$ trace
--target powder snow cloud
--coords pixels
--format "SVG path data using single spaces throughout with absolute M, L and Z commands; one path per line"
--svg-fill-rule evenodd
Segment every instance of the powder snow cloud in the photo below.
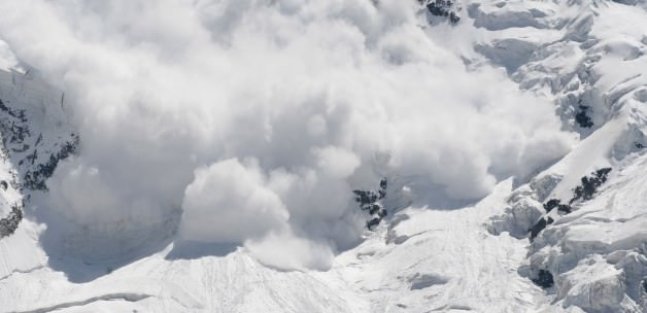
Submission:
M 149 244 L 148 240 L 132 240 L 176 235 L 175 239 L 244 245 L 263 263 L 286 268 L 327 268 L 334 253 L 359 241 L 364 218 L 358 213 L 351 196 L 352 188 L 374 186 L 382 175 L 404 177 L 419 204 L 434 205 L 426 188 L 434 187 L 433 196 L 451 200 L 475 200 L 487 194 L 499 180 L 512 176 L 523 177 L 567 153 L 572 137 L 560 131 L 551 104 L 520 92 L 501 71 L 488 68 L 467 71 L 462 60 L 438 45 L 426 34 L 416 1 L 386 0 L 274 0 L 119 0 L 109 1 L 87 0 L 0 0 L 0 38 L 7 42 L 20 60 L 38 70 L 47 81 L 64 91 L 81 138 L 80 154 L 63 162 L 48 182 L 50 192 L 42 206 L 69 219 L 69 235 L 87 243 L 70 248 L 78 257 L 89 257 L 88 247 L 99 241 L 114 255 Z M 276 257 L 274 248 L 278 248 L 291 258 Z M 179 216 L 173 223 L 169 216 Z

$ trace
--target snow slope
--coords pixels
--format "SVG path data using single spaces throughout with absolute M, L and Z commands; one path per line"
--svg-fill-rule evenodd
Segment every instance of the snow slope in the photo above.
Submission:
M 468 71 L 491 66 L 499 68 L 522 89 L 553 103 L 564 128 L 580 138 L 564 158 L 537 171 L 502 180 L 490 195 L 475 203 L 455 208 L 425 206 L 408 200 L 407 182 L 390 190 L 387 207 L 392 214 L 374 232 L 365 232 L 361 243 L 336 255 L 329 270 L 286 271 L 263 265 L 244 247 L 225 244 L 204 244 L 162 241 L 164 245 L 118 259 L 85 262 L 56 249 L 58 244 L 75 244 L 50 241 L 46 228 L 56 226 L 56 218 L 39 211 L 32 199 L 46 193 L 27 177 L 48 177 L 44 168 L 74 153 L 78 138 L 70 125 L 62 94 L 40 79 L 36 73 L 23 74 L 8 47 L 0 42 L 0 66 L 15 72 L 0 72 L 0 97 L 12 110 L 23 109 L 24 119 L 15 111 L 5 111 L 0 117 L 4 147 L 0 178 L 12 182 L 6 191 L 0 191 L 0 218 L 9 215 L 11 204 L 26 200 L 25 217 L 13 234 L 0 239 L 0 312 L 449 312 L 647 312 L 647 211 L 645 195 L 647 111 L 647 3 L 640 1 L 500 1 L 474 0 L 457 2 L 453 8 L 461 19 L 455 26 L 421 9 L 417 12 L 421 26 L 432 41 L 462 58 Z M 612 168 L 608 178 L 589 199 L 579 199 L 570 203 L 572 212 L 546 211 L 542 205 L 552 198 L 567 203 L 584 176 L 603 168 Z M 530 241 L 529 230 L 541 219 L 549 217 L 554 221 Z M 555 283 L 544 288 L 533 283 L 541 271 L 549 272 Z M 30 129 L 22 139 L 6 140 L 25 131 L 20 128 Z
M 574 202 L 574 212 L 565 214 L 554 211 L 551 215 L 555 222 L 547 227 L 532 244 L 529 250 L 528 267 L 521 267 L 527 276 L 537 275 L 539 270 L 549 270 L 555 278 L 555 287 L 549 292 L 554 294 L 554 308 L 576 308 L 589 312 L 643 312 L 645 308 L 644 268 L 645 262 L 642 234 L 644 205 L 640 198 L 644 166 L 643 155 L 645 127 L 644 90 L 647 83 L 644 75 L 647 59 L 644 55 L 647 29 L 643 22 L 647 17 L 643 4 L 639 3 L 635 6 L 612 2 L 588 1 L 571 13 L 563 29 L 563 40 L 543 44 L 528 62 L 511 75 L 523 87 L 554 98 L 566 126 L 582 134 L 583 140 L 562 160 L 536 177 L 534 187 L 517 191 L 511 208 L 502 219 L 510 221 L 513 232 L 533 224 L 542 213 L 541 203 L 554 198 L 565 202 L 573 197 L 574 189 L 583 177 L 596 170 L 607 167 L 613 168 L 609 180 L 599 189 L 592 200 Z M 585 128 L 575 118 L 584 109 L 594 125 Z M 501 223 L 502 218 L 495 218 L 495 224 Z M 543 186 L 540 181 L 550 183 Z
M 512 180 L 507 180 L 499 185 L 494 193 L 473 207 L 447 211 L 411 208 L 397 213 L 388 227 L 384 226 L 370 236 L 361 245 L 338 256 L 331 270 L 324 272 L 283 272 L 262 266 L 243 250 L 230 247 L 202 247 L 177 251 L 172 247 L 112 271 L 105 267 L 106 274 L 97 279 L 82 283 L 69 282 L 64 275 L 45 267 L 15 272 L 1 281 L 0 299 L 22 299 L 8 303 L 3 309 L 9 312 L 45 312 L 56 309 L 62 312 L 84 312 L 102 308 L 110 311 L 169 312 L 443 312 L 475 311 L 480 312 L 520 312 L 545 306 L 549 302 L 542 290 L 517 273 L 517 267 L 525 258 L 526 248 L 517 239 L 504 235 L 498 237 L 490 235 L 483 226 L 489 216 L 499 210 L 511 190 Z M 23 247 L 31 243 L 19 242 Z M 19 285 L 23 288 L 10 288 Z

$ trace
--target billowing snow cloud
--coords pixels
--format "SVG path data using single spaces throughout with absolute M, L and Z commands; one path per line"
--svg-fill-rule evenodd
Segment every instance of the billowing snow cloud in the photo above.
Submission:
M 241 243 L 250 238 L 262 237 L 272 229 L 281 229 L 288 219 L 289 214 L 277 194 L 265 187 L 265 178 L 253 164 L 245 167 L 237 159 L 229 159 L 215 164 L 207 168 L 197 169 L 195 179 L 186 189 L 184 200 L 182 206 L 184 210 L 182 227 L 180 229 L 180 236 L 185 239 L 197 241 L 232 243 Z
M 374 186 L 382 175 L 397 177 L 411 188 L 418 202 L 434 206 L 434 199 L 473 200 L 486 195 L 499 180 L 514 175 L 523 177 L 567 152 L 571 138 L 560 131 L 550 103 L 522 94 L 501 72 L 485 68 L 468 72 L 461 59 L 437 45 L 425 32 L 416 1 L 390 0 L 197 0 L 95 0 L 0 0 L 0 36 L 23 62 L 37 68 L 48 81 L 65 91 L 67 103 L 73 106 L 82 144 L 79 155 L 62 163 L 48 183 L 51 191 L 45 206 L 67 217 L 71 224 L 69 234 L 93 247 L 93 237 L 113 241 L 114 255 L 151 242 L 131 238 L 164 238 L 179 228 L 178 239 L 244 243 L 259 259 L 275 266 L 325 268 L 333 252 L 357 242 L 362 231 L 363 220 L 351 198 L 351 188 Z M 285 251 L 297 251 L 289 261 L 269 255 L 286 241 Z M 83 257 L 90 253 L 78 244 L 73 252 Z M 426 192 L 431 185 L 437 193 Z M 182 216 L 174 223 L 171 216 Z

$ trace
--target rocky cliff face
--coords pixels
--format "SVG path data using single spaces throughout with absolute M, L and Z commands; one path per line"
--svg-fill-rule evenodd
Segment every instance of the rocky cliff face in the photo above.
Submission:
M 46 190 L 45 180 L 51 176 L 58 163 L 75 152 L 79 144 L 79 137 L 73 132 L 64 109 L 64 96 L 43 81 L 30 75 L 19 72 L 0 71 L 0 132 L 2 136 L 2 160 L 4 164 L 0 191 L 6 200 L 4 206 L 9 208 L 0 223 L 2 237 L 13 234 L 23 216 L 24 201 L 28 201 L 32 192 Z

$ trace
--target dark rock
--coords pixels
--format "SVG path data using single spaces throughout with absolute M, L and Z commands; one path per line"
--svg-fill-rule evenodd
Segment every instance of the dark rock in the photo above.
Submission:
M 380 190 L 386 190 L 387 188 L 387 180 L 386 178 L 382 178 L 380 181 Z
M 554 281 L 552 273 L 551 272 L 547 270 L 542 269 L 537 272 L 537 277 L 531 279 L 533 283 L 545 289 L 550 288 L 554 285 Z
M 382 199 L 386 196 L 387 181 L 386 178 L 381 178 L 379 185 L 379 189 L 377 192 L 372 190 L 352 190 L 355 195 L 355 200 L 359 205 L 361 210 L 366 211 L 373 217 L 367 222 L 367 228 L 370 230 L 377 226 L 386 215 L 387 217 L 387 211 L 383 207 L 380 201 Z
M 602 183 L 606 182 L 608 174 L 612 171 L 612 168 L 608 167 L 609 168 L 604 168 L 600 169 L 595 172 L 596 177 L 601 180 Z
M 17 205 L 13 205 L 11 211 L 7 217 L 0 219 L 0 239 L 11 235 L 14 233 L 23 217 L 22 209 Z
M 557 199 L 552 199 L 543 204 L 543 206 L 547 213 L 551 211 L 552 211 L 552 209 L 559 206 L 561 201 Z
M 356 197 L 355 199 L 361 206 L 373 203 L 377 201 L 378 199 L 378 194 L 373 191 L 354 190 L 353 192 L 355 193 Z
M 574 190 L 574 197 L 568 202 L 571 204 L 576 201 L 580 200 L 584 200 L 584 201 L 592 199 L 594 194 L 601 185 L 607 181 L 607 175 L 611 172 L 612 168 L 602 168 L 592 173 L 591 176 L 586 176 L 581 178 L 581 185 L 577 186 Z
M 551 211 L 555 208 L 557 208 L 559 212 L 566 213 L 566 214 L 571 213 L 572 209 L 573 208 L 569 205 L 565 204 L 561 204 L 561 201 L 558 199 L 551 199 L 543 205 L 543 206 L 547 213 Z
M 588 115 L 587 113 L 590 109 L 590 107 L 588 106 L 583 105 L 579 105 L 579 110 L 576 114 L 575 116 L 575 120 L 581 128 L 591 128 L 594 124 L 591 119 Z
M 382 206 L 380 204 L 376 203 L 369 205 L 369 210 L 368 208 L 369 214 L 373 215 L 382 210 Z
M 434 16 L 443 17 L 449 19 L 450 23 L 455 24 L 459 22 L 460 18 L 453 9 L 454 5 L 454 2 L 450 0 L 419 0 L 418 2 L 424 5 L 430 14 Z
M 58 152 L 51 154 L 48 161 L 42 164 L 38 164 L 33 170 L 29 170 L 25 173 L 24 180 L 24 185 L 28 188 L 36 190 L 47 190 L 45 182 L 49 177 L 51 177 L 59 162 L 76 153 L 79 145 L 79 136 L 74 136 L 72 140 L 65 143 Z M 37 150 L 34 150 L 34 154 L 32 158 L 32 165 L 37 156 Z
M 549 225 L 553 223 L 555 221 L 550 217 L 542 217 L 530 230 L 530 241 L 534 240 L 539 233 Z
M 378 191 L 379 197 L 378 197 L 380 200 L 384 198 L 386 195 L 387 184 L 387 180 L 386 178 L 382 178 L 380 181 L 380 186 Z
M 24 110 L 14 110 L 6 106 L 4 102 L 0 99 L 0 111 L 7 113 L 8 115 L 17 119 L 21 121 L 22 122 L 26 122 L 26 118 L 25 115 Z
M 530 233 L 530 239 L 531 241 L 534 240 L 539 233 L 547 226 L 547 222 L 546 219 L 542 218 L 531 228 Z
M 572 207 L 570 205 L 564 204 L 559 204 L 558 207 L 558 211 L 563 213 L 568 214 L 572 212 Z
M 380 218 L 372 218 L 372 219 L 368 221 L 366 225 L 369 230 L 371 230 L 379 224 L 381 220 Z

